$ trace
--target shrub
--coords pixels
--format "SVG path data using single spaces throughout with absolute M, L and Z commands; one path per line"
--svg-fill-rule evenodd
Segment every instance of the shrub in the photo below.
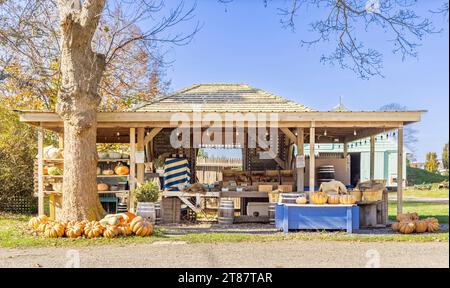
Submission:
M 12 211 L 10 207 L 16 207 L 17 201 L 26 202 L 32 202 L 33 198 L 33 168 L 34 162 L 37 152 L 35 134 L 34 129 L 27 125 L 20 123 L 16 114 L 0 108 L 0 209 L 15 212 L 26 212 L 24 211 Z
M 158 186 L 155 182 L 145 182 L 136 188 L 132 191 L 136 196 L 137 203 L 138 202 L 154 202 L 158 201 L 159 196 L 159 192 L 160 190 Z

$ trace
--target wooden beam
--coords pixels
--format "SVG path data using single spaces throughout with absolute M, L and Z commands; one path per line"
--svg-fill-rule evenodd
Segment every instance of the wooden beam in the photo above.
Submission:
M 398 131 L 397 163 L 397 214 L 399 214 L 403 213 L 403 155 L 404 131 L 403 126 L 399 126 Z
M 297 140 L 297 138 L 294 133 L 291 132 L 289 128 L 283 127 L 280 128 L 280 129 L 291 141 L 295 143 Z
M 310 132 L 310 152 L 309 171 L 309 180 L 310 192 L 314 192 L 315 190 L 315 128 L 314 123 L 315 122 L 311 123 Z
M 138 128 L 137 129 L 137 151 L 141 153 L 144 152 L 145 142 L 144 144 L 145 134 L 145 129 L 142 127 Z M 137 183 L 141 185 L 144 181 L 145 175 L 145 164 L 143 163 L 137 163 L 137 170 L 136 175 Z
M 387 127 L 394 127 L 389 123 L 396 122 L 401 122 L 406 124 L 421 121 L 421 114 L 426 111 L 415 111 L 375 112 L 317 112 L 313 111 L 304 113 L 292 112 L 288 112 L 280 113 L 279 119 L 279 123 L 288 122 L 297 123 L 306 125 L 312 121 L 316 121 L 316 127 L 333 127 L 331 123 L 335 122 L 337 126 L 341 122 L 341 127 L 344 125 L 356 125 L 360 127 L 369 127 L 365 124 L 355 124 L 358 122 L 373 123 L 378 127 L 382 127 L 385 123 Z M 119 123 L 128 122 L 132 123 L 145 122 L 148 127 L 151 122 L 165 122 L 169 123 L 173 115 L 179 112 L 175 106 L 173 111 L 165 112 L 98 112 L 98 123 L 107 122 L 112 122 Z M 23 122 L 33 123 L 48 122 L 59 122 L 62 126 L 62 119 L 58 114 L 50 112 L 20 112 L 20 120 Z M 225 119 L 225 114 L 230 113 L 224 106 L 224 111 L 217 111 L 219 115 Z M 193 112 L 188 111 L 187 114 L 192 118 Z M 297 125 L 289 127 L 299 127 Z M 265 113 L 270 113 L 270 110 Z
M 304 129 L 302 128 L 297 128 L 296 144 L 297 146 L 297 156 L 300 155 L 304 155 Z M 303 192 L 304 190 L 304 168 L 298 168 L 296 169 L 297 187 L 297 191 L 299 192 Z
M 370 148 L 369 152 L 370 156 L 370 171 L 369 169 L 370 180 L 374 180 L 375 176 L 375 136 L 371 136 L 370 139 Z
M 136 146 L 136 129 L 134 128 L 130 128 L 130 166 L 129 185 L 130 191 L 128 199 L 129 204 L 128 202 L 129 211 L 134 212 L 134 196 L 132 192 L 131 192 L 136 186 L 135 180 L 136 170 L 135 160 Z
M 164 128 L 158 127 L 157 128 L 153 128 L 145 137 L 144 139 L 144 143 L 145 145 L 154 139 L 154 137 Z
M 277 155 L 274 159 L 275 162 L 284 170 L 286 169 L 285 162 L 278 156 Z
M 42 125 L 38 128 L 38 214 L 40 215 L 44 215 L 44 186 L 43 179 L 44 175 L 43 170 L 43 159 L 44 133 L 45 133 L 43 128 Z

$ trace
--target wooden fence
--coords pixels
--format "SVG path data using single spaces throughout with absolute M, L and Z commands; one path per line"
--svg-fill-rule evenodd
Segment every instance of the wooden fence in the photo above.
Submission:
M 206 183 L 211 184 L 217 181 L 222 181 L 222 171 L 225 169 L 235 169 L 242 170 L 242 159 L 238 158 L 215 157 L 203 158 L 199 157 L 196 161 L 196 175 L 200 183 Z

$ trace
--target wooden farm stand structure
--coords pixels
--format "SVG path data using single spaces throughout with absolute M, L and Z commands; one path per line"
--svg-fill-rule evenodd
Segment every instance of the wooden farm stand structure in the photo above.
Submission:
M 211 126 L 211 122 L 199 117 L 199 113 L 204 116 L 213 115 L 226 119 L 227 113 L 241 113 L 246 116 L 250 113 L 276 113 L 278 118 L 279 145 L 278 154 L 274 159 L 259 159 L 256 149 L 249 148 L 246 141 L 239 146 L 243 149 L 243 170 L 280 169 L 296 169 L 296 183 L 297 191 L 304 191 L 305 168 L 295 168 L 294 144 L 298 146 L 297 153 L 303 155 L 304 143 L 310 143 L 309 168 L 309 190 L 313 190 L 316 182 L 316 171 L 314 147 L 316 143 L 342 143 L 344 158 L 347 153 L 347 143 L 369 137 L 372 144 L 370 154 L 370 176 L 374 178 L 374 152 L 375 135 L 385 132 L 396 131 L 398 142 L 397 183 L 404 183 L 403 174 L 403 126 L 420 121 L 423 111 L 369 112 L 365 111 L 357 112 L 320 112 L 245 84 L 196 84 L 142 105 L 131 111 L 98 113 L 98 143 L 130 143 L 130 157 L 128 161 L 130 168 L 128 179 L 130 189 L 145 181 L 145 163 L 136 163 L 136 152 L 145 151 L 146 162 L 150 162 L 163 153 L 183 153 L 188 158 L 195 180 L 195 163 L 198 147 L 179 149 L 172 148 L 170 144 L 170 134 L 179 124 L 175 117 L 180 114 L 191 124 L 190 133 L 195 129 L 205 130 Z M 58 201 L 59 194 L 44 191 L 44 177 L 43 168 L 46 163 L 43 152 L 43 142 L 45 130 L 49 130 L 59 134 L 63 133 L 63 121 L 56 113 L 41 111 L 19 111 L 21 121 L 38 127 L 38 192 L 39 214 L 44 214 L 44 197 L 49 196 L 51 213 L 54 213 L 54 203 Z M 240 123 L 223 120 L 222 127 L 231 129 L 234 135 L 240 131 L 246 135 L 248 131 L 258 125 L 258 121 Z M 208 196 L 219 197 L 267 197 L 267 192 L 252 191 L 248 192 L 218 192 Z M 397 212 L 402 213 L 403 185 L 398 185 L 397 194 L 398 199 Z M 172 192 L 167 192 L 164 196 L 177 196 Z

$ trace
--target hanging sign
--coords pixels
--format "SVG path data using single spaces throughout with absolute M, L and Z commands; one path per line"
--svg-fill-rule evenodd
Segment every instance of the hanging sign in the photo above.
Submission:
M 145 162 L 145 152 L 143 151 L 136 151 L 135 154 L 135 163 L 138 164 L 144 164 Z
M 296 168 L 299 169 L 301 168 L 305 168 L 305 156 L 303 155 L 297 155 L 296 158 Z

